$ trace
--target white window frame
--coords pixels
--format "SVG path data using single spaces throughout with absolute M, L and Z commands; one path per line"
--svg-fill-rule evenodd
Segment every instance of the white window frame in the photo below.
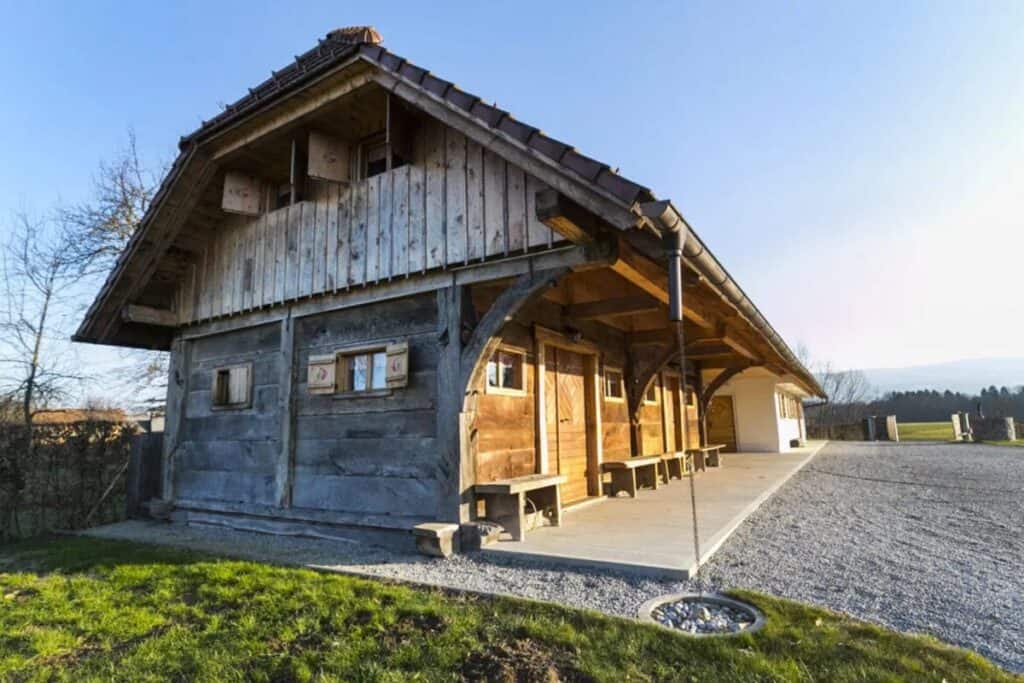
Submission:
M 642 401 L 644 405 L 659 405 L 660 401 L 660 387 L 658 378 L 656 375 L 651 381 L 650 385 L 644 393 Z M 653 391 L 654 395 L 654 399 L 653 400 L 648 397 Z
M 604 401 L 612 403 L 624 403 L 626 399 L 625 396 L 625 376 L 622 369 L 614 366 L 605 366 L 602 375 L 602 379 L 603 389 L 602 393 Z M 610 395 L 608 392 L 609 384 L 607 374 L 610 372 L 618 374 L 619 379 L 618 383 L 619 389 L 619 396 Z
M 521 397 L 527 395 L 527 379 L 526 375 L 527 357 L 526 350 L 521 348 L 507 345 L 501 345 L 495 351 L 487 362 L 484 375 L 485 394 L 501 395 Z M 501 352 L 517 357 L 519 382 L 521 386 L 517 387 L 495 386 L 490 383 L 490 368 Z M 498 374 L 499 380 L 502 375 Z

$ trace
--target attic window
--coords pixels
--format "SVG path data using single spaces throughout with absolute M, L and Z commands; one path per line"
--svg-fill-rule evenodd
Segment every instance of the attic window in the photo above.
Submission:
M 361 151 L 362 167 L 360 171 L 362 178 L 366 179 L 384 173 L 389 170 L 407 165 L 409 161 L 401 150 L 404 146 L 395 139 L 389 144 L 384 133 L 379 133 L 362 144 Z M 390 167 L 388 163 L 388 152 L 390 146 Z

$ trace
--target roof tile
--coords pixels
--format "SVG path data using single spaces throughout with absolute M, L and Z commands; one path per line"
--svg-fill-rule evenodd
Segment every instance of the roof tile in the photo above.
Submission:
M 547 136 L 542 133 L 539 133 L 530 140 L 530 147 L 550 158 L 556 162 L 560 162 L 565 153 L 571 149 L 571 146 L 555 139 Z
M 418 84 L 420 83 L 428 71 L 410 62 L 406 61 L 400 69 L 399 74 L 404 78 Z
M 538 131 L 538 129 L 523 123 L 517 120 L 512 116 L 508 115 L 501 120 L 498 126 L 498 129 L 522 143 L 527 144 L 531 136 Z
M 456 86 L 452 85 L 448 91 L 446 97 L 448 101 L 462 109 L 467 111 L 471 110 L 473 106 L 480 98 L 475 96 L 460 89 Z
M 501 119 L 509 114 L 507 112 L 494 106 L 486 104 L 482 101 L 477 101 L 470 111 L 471 115 L 479 119 L 490 127 L 495 127 Z
M 602 170 L 608 166 L 581 154 L 574 150 L 569 150 L 563 157 L 561 163 L 590 182 L 595 180 Z
M 453 86 L 450 82 L 439 78 L 428 72 L 424 77 L 421 84 L 427 91 L 436 96 L 443 98 L 448 89 Z

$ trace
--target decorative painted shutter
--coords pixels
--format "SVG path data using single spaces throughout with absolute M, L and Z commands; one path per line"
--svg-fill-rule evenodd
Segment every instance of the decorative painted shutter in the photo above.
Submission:
M 308 366 L 307 376 L 308 392 L 316 394 L 333 393 L 335 389 L 336 377 L 336 359 L 333 355 L 310 356 Z
M 407 386 L 408 380 L 408 342 L 396 343 L 386 347 L 386 384 L 388 388 L 398 388 Z

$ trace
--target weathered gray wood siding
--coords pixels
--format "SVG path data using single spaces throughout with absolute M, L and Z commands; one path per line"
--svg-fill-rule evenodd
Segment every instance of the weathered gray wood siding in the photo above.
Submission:
M 280 379 L 279 325 L 271 324 L 199 339 L 189 344 L 190 361 L 184 414 L 181 423 L 180 446 L 174 466 L 175 496 L 181 499 L 263 504 L 267 505 L 275 503 L 275 470 L 280 451 L 281 424 L 278 387 Z M 215 370 L 219 367 L 251 361 L 253 370 L 252 405 L 245 409 L 217 410 L 212 407 L 212 388 Z
M 562 239 L 536 218 L 534 197 L 545 186 L 532 176 L 439 122 L 428 120 L 416 133 L 412 164 L 348 185 L 309 180 L 307 200 L 254 218 L 226 215 L 208 245 L 190 266 L 177 293 L 175 306 L 184 324 L 266 307 L 318 294 L 340 290 L 547 247 Z
M 299 373 L 296 391 L 295 463 L 292 492 L 292 507 L 345 513 L 346 520 L 355 521 L 352 516 L 394 516 L 394 526 L 407 529 L 401 518 L 431 518 L 437 516 L 444 474 L 436 447 L 436 383 L 437 353 L 435 295 L 429 294 L 303 318 L 296 322 L 296 357 L 299 368 L 305 368 L 310 355 L 336 352 L 345 348 L 402 340 L 410 343 L 409 386 L 393 390 L 389 395 L 357 398 L 309 394 L 304 371 Z M 386 525 L 377 518 L 374 525 Z

